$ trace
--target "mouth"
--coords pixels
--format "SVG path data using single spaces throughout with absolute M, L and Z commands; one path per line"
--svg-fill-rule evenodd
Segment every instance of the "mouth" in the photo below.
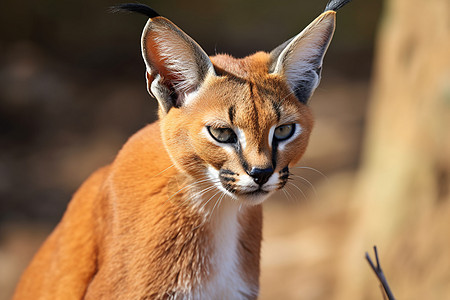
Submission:
M 247 192 L 242 193 L 242 195 L 249 196 L 260 196 L 267 195 L 270 193 L 267 191 L 265 191 L 261 189 L 261 187 L 259 188 L 258 189 L 253 191 Z

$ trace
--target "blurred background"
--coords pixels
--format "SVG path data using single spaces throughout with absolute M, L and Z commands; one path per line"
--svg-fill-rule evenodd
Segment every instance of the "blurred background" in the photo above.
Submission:
M 338 13 L 336 34 L 325 59 L 322 81 L 311 102 L 316 118 L 316 124 L 307 153 L 295 172 L 298 176 L 294 183 L 265 203 L 264 237 L 260 299 L 383 299 L 377 280 L 363 256 L 375 243 L 379 249 L 382 265 L 395 296 L 401 299 L 450 299 L 450 2 L 446 0 L 431 0 L 426 3 L 416 0 L 353 1 Z M 147 19 L 138 15 L 109 13 L 107 8 L 119 2 L 105 0 L 89 1 L 7 0 L 0 3 L 0 299 L 9 299 L 21 273 L 45 238 L 60 219 L 71 196 L 87 176 L 97 168 L 112 161 L 122 144 L 137 130 L 156 119 L 156 101 L 148 96 L 145 85 L 144 66 L 140 54 L 140 33 Z M 254 1 L 154 0 L 146 3 L 173 21 L 198 42 L 208 54 L 227 53 L 240 58 L 259 50 L 269 51 L 299 32 L 323 10 L 326 1 L 306 0 Z

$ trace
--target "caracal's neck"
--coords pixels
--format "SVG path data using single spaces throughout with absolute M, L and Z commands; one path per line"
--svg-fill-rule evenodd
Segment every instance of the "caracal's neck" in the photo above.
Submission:
M 248 237 L 249 232 L 256 230 L 255 236 L 258 238 L 261 227 L 249 228 L 247 223 L 248 219 L 252 215 L 248 213 L 256 208 L 243 206 L 235 200 L 214 188 L 207 192 L 200 195 L 200 199 L 194 199 L 199 203 L 194 205 L 203 214 L 204 220 L 205 232 L 211 232 L 209 259 L 210 263 L 209 279 L 200 287 L 201 291 L 199 295 L 194 291 L 193 298 L 212 299 L 250 299 L 255 298 L 258 292 L 258 278 L 255 278 L 255 274 L 259 273 L 259 266 L 254 266 L 248 258 L 248 254 L 259 257 L 259 242 L 254 243 L 257 247 L 244 250 L 243 245 L 249 241 L 245 241 Z M 249 269 L 258 267 L 258 270 L 249 273 Z

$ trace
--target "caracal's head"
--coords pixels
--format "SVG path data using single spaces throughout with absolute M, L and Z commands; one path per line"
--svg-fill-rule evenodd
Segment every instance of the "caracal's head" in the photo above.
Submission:
M 333 35 L 335 24 L 335 12 L 330 10 L 323 13 L 299 34 L 268 53 L 260 52 L 242 59 L 236 59 L 226 55 L 208 57 L 198 44 L 169 20 L 156 14 L 152 15 L 145 27 L 142 37 L 142 52 L 147 69 L 148 92 L 157 99 L 160 108 L 161 130 L 165 146 L 176 167 L 194 181 L 206 182 L 244 204 L 259 204 L 271 193 L 284 187 L 290 175 L 289 168 L 298 162 L 306 148 L 313 124 L 313 119 L 307 103 L 319 83 L 323 58 Z

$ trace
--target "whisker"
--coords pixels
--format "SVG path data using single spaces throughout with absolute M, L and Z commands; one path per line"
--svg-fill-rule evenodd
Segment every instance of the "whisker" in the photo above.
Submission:
M 311 188 L 312 189 L 315 196 L 316 197 L 318 196 L 317 191 L 313 184 L 308 180 L 305 178 L 301 176 L 293 174 L 291 174 L 293 177 L 298 178 L 306 182 Z
M 205 179 L 203 180 L 197 181 L 187 185 L 181 188 L 176 192 L 169 197 L 166 201 L 166 202 L 171 200 L 171 199 L 182 191 L 188 189 L 206 182 L 211 182 L 211 180 L 209 179 Z
M 158 176 L 170 169 L 176 165 L 174 164 L 172 164 L 172 165 L 168 167 L 162 171 L 152 177 L 153 178 Z
M 286 186 L 287 191 L 290 191 L 291 194 L 293 194 L 291 203 L 292 202 L 296 204 L 301 203 L 301 199 L 295 194 L 297 194 L 295 190 L 293 192 L 289 185 Z
M 208 187 L 195 194 L 195 196 L 200 197 L 204 195 L 206 193 L 212 190 L 216 189 L 216 186 L 212 185 Z
M 209 220 L 210 222 L 213 215 L 213 213 L 216 207 L 217 205 L 217 207 L 221 205 L 220 204 L 225 195 L 226 194 L 222 192 L 221 196 L 219 198 L 216 202 L 212 210 L 210 216 L 210 220 Z
M 211 196 L 200 208 L 199 211 L 203 211 L 208 203 L 217 195 L 220 193 L 223 193 L 219 190 Z M 198 228 L 204 224 L 205 224 L 207 220 L 206 215 L 207 217 L 208 213 L 206 213 L 202 223 L 198 225 L 198 226 L 194 228 L 194 230 Z M 208 214 L 212 214 L 212 211 L 211 213 Z M 211 219 L 210 217 L 209 222 Z M 217 202 L 216 203 L 217 205 Z
M 192 200 L 196 198 L 200 198 L 205 194 L 210 191 L 215 189 L 216 187 L 213 185 L 210 186 L 205 188 L 198 192 L 193 193 L 188 197 L 182 201 L 186 204 L 188 203 Z
M 295 200 L 292 196 L 287 189 L 287 185 L 285 185 L 283 189 L 288 196 L 288 198 L 287 196 L 289 202 L 295 202 Z
M 322 172 L 316 169 L 311 167 L 301 166 L 299 167 L 294 167 L 292 168 L 299 169 L 303 169 L 310 170 L 314 171 L 320 175 L 326 180 L 328 181 L 329 179 L 327 175 L 326 175 Z
M 211 183 L 211 186 L 208 186 L 201 190 L 203 191 L 208 188 L 214 189 L 212 188 L 216 187 L 214 185 L 215 181 L 208 179 L 204 179 L 187 185 L 181 188 L 169 197 L 165 202 L 166 203 L 172 199 L 174 197 L 181 192 L 186 190 L 195 188 L 196 187 L 201 188 L 201 185 L 205 183 Z M 193 200 L 194 195 L 188 195 L 190 196 L 185 199 L 181 199 L 183 200 L 181 204 L 185 204 L 189 202 L 189 200 Z M 196 194 L 199 194 L 200 196 L 204 195 L 200 192 Z M 177 203 L 178 206 L 181 203 Z
M 290 184 L 294 186 L 299 192 L 300 190 L 300 192 L 305 200 L 306 201 L 308 199 L 306 195 L 303 190 L 296 185 L 292 182 L 288 182 L 288 184 Z
M 285 189 L 285 185 L 281 190 L 284 194 L 287 200 L 288 202 L 289 200 L 286 190 Z
M 222 192 L 219 190 L 211 196 L 201 207 L 201 211 L 202 210 L 206 207 L 206 205 L 218 194 Z
M 199 211 L 203 211 L 208 203 L 218 194 L 221 192 L 220 190 L 215 193 L 200 207 Z M 204 221 L 200 223 L 197 227 L 193 228 L 194 230 L 198 228 L 204 224 L 206 223 L 207 219 L 207 217 L 205 217 L 209 214 L 205 213 L 203 220 Z

